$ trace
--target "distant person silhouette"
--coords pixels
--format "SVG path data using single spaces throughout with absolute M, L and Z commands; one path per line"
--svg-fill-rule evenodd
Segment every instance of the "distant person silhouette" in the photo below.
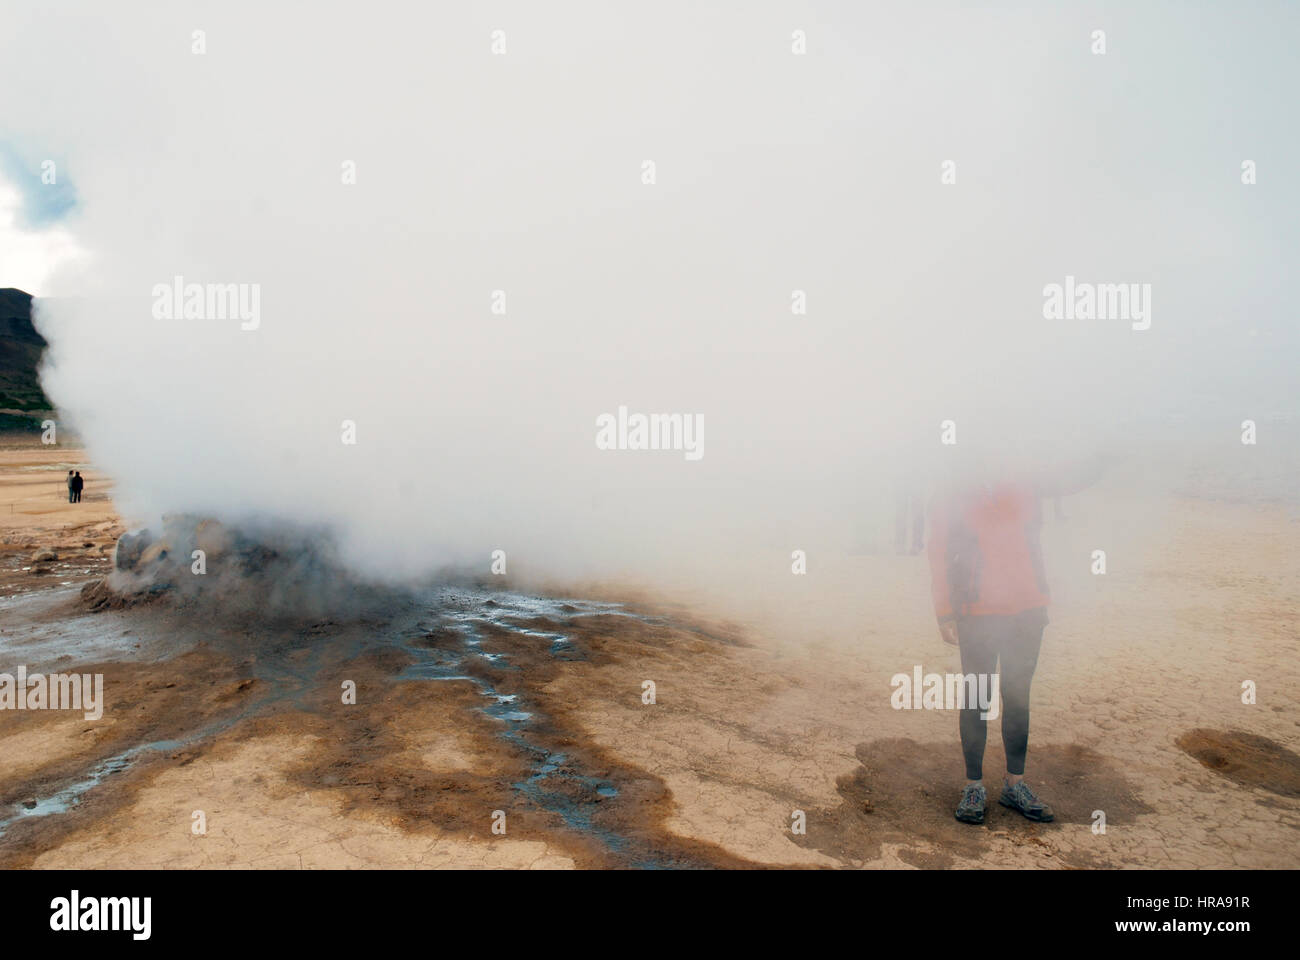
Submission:
M 84 481 L 78 470 L 71 481 L 72 498 L 72 502 L 81 502 L 82 492 L 84 486 Z
M 925 513 L 923 498 L 917 478 L 911 477 L 895 485 L 895 523 L 894 540 L 896 553 L 919 554 L 924 547 L 924 535 Z M 910 532 L 910 550 L 908 546 L 908 536 Z
M 75 502 L 74 497 L 74 471 L 69 470 L 66 479 L 69 503 Z

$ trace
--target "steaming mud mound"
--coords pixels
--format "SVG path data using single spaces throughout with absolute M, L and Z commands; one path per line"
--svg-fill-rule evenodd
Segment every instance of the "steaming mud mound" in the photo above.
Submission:
M 171 602 L 206 604 L 233 618 L 241 614 L 263 618 L 309 619 L 354 613 L 368 602 L 381 609 L 394 591 L 361 582 L 340 563 L 332 540 L 325 532 L 266 525 L 250 531 L 193 515 L 165 516 L 161 531 L 141 530 L 125 533 L 116 543 L 112 574 L 83 588 L 82 600 L 90 610 L 121 609 L 167 600 Z
M 1110 761 L 1091 750 L 1073 745 L 1033 745 L 1030 776 L 1036 790 L 1054 807 L 1055 823 L 1035 824 L 996 803 L 1001 779 L 987 773 L 1002 769 L 1002 756 L 991 742 L 985 764 L 989 800 L 985 824 L 977 826 L 957 822 L 952 814 L 964 782 L 953 742 L 922 744 L 902 737 L 859 744 L 855 752 L 862 766 L 838 779 L 837 790 L 844 801 L 837 807 L 807 812 L 807 834 L 794 840 L 847 863 L 864 863 L 882 856 L 882 844 L 899 844 L 899 859 L 921 868 L 948 868 L 963 860 L 976 865 L 989 850 L 995 834 L 1044 857 L 1044 865 L 1086 868 L 1106 865 L 1101 856 L 1059 851 L 1052 842 L 1053 831 L 1089 829 L 1096 810 L 1104 811 L 1108 826 L 1125 824 L 1151 811 Z
M 145 605 L 158 601 L 166 595 L 167 589 L 166 585 L 145 583 L 138 585 L 116 580 L 111 573 L 110 576 L 89 582 L 81 589 L 80 596 L 83 606 L 91 612 L 100 612 L 110 610 L 122 610 Z M 117 586 L 110 585 L 116 582 Z
M 1177 745 L 1208 768 L 1234 782 L 1247 786 L 1256 787 L 1284 797 L 1300 797 L 1300 756 L 1265 737 L 1238 731 L 1220 731 L 1198 727 L 1177 738 Z

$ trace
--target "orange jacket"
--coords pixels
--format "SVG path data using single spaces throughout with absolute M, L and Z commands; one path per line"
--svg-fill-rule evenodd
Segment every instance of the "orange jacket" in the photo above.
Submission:
M 932 577 L 932 596 L 939 621 L 968 616 L 1012 615 L 1049 605 L 1049 592 L 1043 567 L 1039 534 L 1042 520 L 1039 498 L 1031 487 L 1008 483 L 980 489 L 952 499 L 935 498 L 931 503 L 928 551 Z

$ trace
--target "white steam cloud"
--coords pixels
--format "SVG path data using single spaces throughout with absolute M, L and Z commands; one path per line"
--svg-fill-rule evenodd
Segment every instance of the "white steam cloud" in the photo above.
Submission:
M 460 562 L 484 567 L 495 548 L 533 569 L 576 573 L 715 563 L 743 545 L 889 522 L 889 493 L 898 475 L 941 468 L 940 422 L 954 420 L 959 440 L 1028 465 L 1151 441 L 1177 415 L 1176 439 L 1230 463 L 1240 422 L 1292 416 L 1288 390 L 1295 350 L 1296 181 L 1294 7 L 1196 5 L 970 8 L 963 4 L 738 3 L 220 4 L 29 6 L 0 35 L 1 115 L 26 155 L 60 156 L 80 202 L 65 224 L 87 255 L 53 278 L 37 322 L 52 344 L 43 382 L 116 486 L 123 512 L 142 519 L 169 511 L 280 518 L 337 529 L 346 556 L 363 570 L 405 576 Z M 703 453 L 598 450 L 597 419 L 619 410 L 703 417 Z M 1076 283 L 1151 285 L 1146 330 L 1125 318 L 1045 320 L 1044 287 Z M 156 317 L 154 287 L 185 283 L 257 285 L 258 319 Z M 1106 31 L 1107 53 L 1092 53 L 1093 30 Z M 1258 183 L 1241 183 L 1245 160 L 1257 163 Z M 342 443 L 343 420 L 356 423 L 356 445 Z

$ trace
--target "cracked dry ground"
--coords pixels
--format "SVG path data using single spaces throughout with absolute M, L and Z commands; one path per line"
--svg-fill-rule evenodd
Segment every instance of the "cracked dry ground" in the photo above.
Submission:
M 382 640 L 392 623 L 325 624 L 275 641 L 194 622 L 183 609 L 105 613 L 108 633 L 125 623 L 142 636 L 141 659 L 78 669 L 105 673 L 109 705 L 101 722 L 55 712 L 0 715 L 3 809 L 74 782 L 97 762 L 143 742 L 177 741 L 103 781 L 67 813 L 19 819 L 0 838 L 0 865 L 11 867 L 527 867 L 674 866 L 1063 867 L 1295 867 L 1300 864 L 1300 782 L 1297 778 L 1295 519 L 1279 510 L 1188 501 L 1168 505 L 1159 539 L 1111 543 L 1129 571 L 1106 580 L 1062 575 L 1034 686 L 1029 778 L 1059 814 L 1054 824 L 1032 824 L 993 804 L 984 827 L 957 824 L 950 814 L 963 777 L 952 712 L 891 709 L 889 678 L 920 663 L 927 672 L 957 672 L 956 655 L 933 634 L 924 561 L 918 557 L 823 557 L 813 577 L 791 578 L 776 552 L 742 571 L 745 590 L 642 594 L 609 585 L 567 589 L 567 595 L 626 600 L 642 617 L 607 614 L 519 623 L 535 633 L 565 632 L 573 655 L 558 659 L 539 637 L 504 628 L 485 628 L 480 656 L 464 662 L 467 680 L 404 681 L 412 654 Z M 504 735 L 511 722 L 487 715 L 478 680 L 533 714 L 524 745 Z M 1044 534 L 1058 564 L 1089 545 L 1071 540 L 1083 522 Z M 1003 757 L 992 730 L 985 776 L 991 788 Z M 561 757 L 560 769 L 539 776 L 536 748 Z M 415 640 L 443 648 L 451 641 L 431 627 Z M 357 682 L 357 705 L 339 702 L 344 679 Z M 1257 682 L 1257 703 L 1240 702 L 1244 679 Z M 794 810 L 805 811 L 807 833 L 791 833 Z M 506 835 L 492 834 L 494 810 L 505 813 Z M 641 701 L 645 679 L 656 684 L 656 704 Z M 190 830 L 197 810 L 204 811 L 206 836 Z M 611 783 L 618 794 L 602 797 L 594 783 Z M 1100 809 L 1107 832 L 1092 829 Z

